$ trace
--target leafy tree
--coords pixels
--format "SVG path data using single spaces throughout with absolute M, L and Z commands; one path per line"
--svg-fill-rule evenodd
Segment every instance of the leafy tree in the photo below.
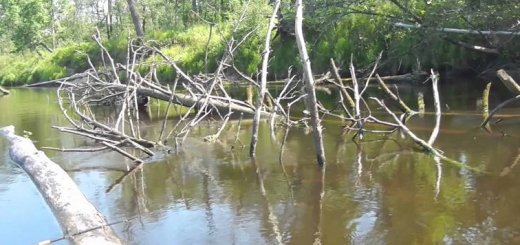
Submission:
M 0 34 L 9 36 L 17 50 L 22 50 L 28 48 L 33 49 L 39 45 L 44 45 L 43 40 L 46 35 L 49 35 L 49 26 L 50 20 L 49 7 L 49 1 L 39 0 L 0 0 L 0 22 L 4 28 L 0 29 Z

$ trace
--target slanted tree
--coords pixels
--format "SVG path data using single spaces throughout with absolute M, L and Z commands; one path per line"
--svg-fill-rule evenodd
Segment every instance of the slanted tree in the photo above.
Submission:
M 140 38 L 144 37 L 144 33 L 142 25 L 140 21 L 140 18 L 138 13 L 135 7 L 135 4 L 133 0 L 127 0 L 128 7 L 131 15 L 132 21 L 134 25 L 135 31 L 137 36 Z

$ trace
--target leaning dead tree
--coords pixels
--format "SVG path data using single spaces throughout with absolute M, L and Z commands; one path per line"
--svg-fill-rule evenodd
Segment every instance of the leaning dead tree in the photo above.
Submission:
M 0 88 L 0 96 L 3 95 L 8 95 L 11 93 L 9 91 L 1 87 Z
M 0 134 L 9 141 L 10 145 L 9 152 L 11 159 L 19 165 L 29 176 L 53 212 L 58 222 L 62 228 L 66 238 L 70 239 L 75 244 L 122 244 L 119 239 L 103 217 L 95 207 L 91 204 L 64 170 L 58 165 L 49 159 L 42 151 L 38 151 L 30 139 L 16 135 L 14 126 L 0 128 Z
M 313 137 L 318 165 L 322 166 L 325 165 L 325 153 L 323 144 L 322 127 L 320 118 L 318 112 L 318 107 L 315 88 L 314 79 L 312 72 L 310 60 L 308 55 L 302 28 L 303 16 L 303 4 L 301 0 L 297 0 L 296 3 L 295 32 L 296 40 L 303 68 L 305 89 L 306 95 L 306 107 L 310 114 L 310 119 L 313 131 Z
M 252 134 L 250 146 L 250 156 L 254 158 L 256 150 L 256 145 L 258 141 L 258 129 L 260 121 L 261 113 L 263 109 L 264 102 L 265 96 L 267 92 L 267 74 L 268 64 L 270 52 L 270 46 L 271 34 L 275 24 L 276 16 L 277 15 L 281 0 L 277 0 L 271 16 L 269 22 L 267 29 L 267 34 L 265 40 L 264 50 L 263 55 L 261 75 L 261 79 L 258 98 L 253 124 Z

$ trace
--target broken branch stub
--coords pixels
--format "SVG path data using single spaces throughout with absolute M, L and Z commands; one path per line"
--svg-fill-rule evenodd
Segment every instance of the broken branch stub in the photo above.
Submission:
M 505 86 L 506 86 L 508 90 L 515 94 L 516 94 L 516 96 L 505 101 L 500 104 L 492 110 L 489 114 L 483 121 L 480 126 L 485 127 L 494 115 L 501 109 L 509 104 L 514 102 L 520 100 L 520 86 L 505 70 L 501 69 L 497 71 L 497 75 Z
M 516 95 L 520 95 L 520 87 L 517 83 L 505 70 L 501 69 L 497 71 L 497 75 L 501 81 L 507 88 L 510 91 Z
M 10 142 L 9 154 L 12 160 L 18 164 L 29 176 L 51 209 L 67 237 L 75 244 L 123 244 L 97 209 L 90 203 L 74 182 L 60 166 L 49 159 L 42 151 L 38 151 L 34 145 L 29 139 L 16 135 L 14 126 L 8 126 L 0 129 L 0 134 Z

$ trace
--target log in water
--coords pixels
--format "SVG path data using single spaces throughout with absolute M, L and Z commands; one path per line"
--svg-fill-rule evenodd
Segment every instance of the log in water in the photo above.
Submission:
M 98 211 L 86 198 L 66 172 L 58 165 L 49 159 L 42 151 L 38 151 L 30 139 L 15 135 L 15 130 L 14 126 L 0 127 L 0 135 L 4 136 L 10 143 L 9 155 L 30 177 L 45 200 L 52 210 L 61 227 L 66 236 L 75 244 L 121 244 L 121 242 L 103 217 Z

